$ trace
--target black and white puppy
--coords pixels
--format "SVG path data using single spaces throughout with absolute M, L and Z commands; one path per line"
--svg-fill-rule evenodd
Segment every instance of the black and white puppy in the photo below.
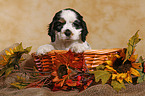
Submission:
M 44 54 L 52 50 L 67 50 L 71 49 L 71 51 L 78 53 L 80 53 L 86 50 L 92 49 L 86 41 L 86 37 L 88 33 L 87 26 L 86 28 L 86 23 L 84 21 L 82 16 L 76 11 L 72 9 L 68 8 L 63 10 L 62 10 L 56 13 L 54 17 L 52 22 L 49 25 L 48 35 L 51 36 L 51 43 L 49 44 L 43 45 L 39 47 L 36 53 L 38 54 L 36 55 Z

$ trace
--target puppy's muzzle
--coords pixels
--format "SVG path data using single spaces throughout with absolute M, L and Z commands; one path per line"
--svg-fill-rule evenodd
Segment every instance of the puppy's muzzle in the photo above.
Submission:
M 68 28 L 64 33 L 65 35 L 69 37 L 72 33 Z

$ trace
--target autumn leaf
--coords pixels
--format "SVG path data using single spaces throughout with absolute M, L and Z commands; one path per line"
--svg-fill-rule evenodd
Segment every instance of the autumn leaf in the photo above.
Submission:
M 107 82 L 111 76 L 111 75 L 108 71 L 98 70 L 97 71 L 93 71 L 89 73 L 94 74 L 95 78 L 95 81 L 98 82 L 100 81 L 98 80 L 101 80 L 103 85 L 106 83 L 107 83 Z
M 61 54 L 55 53 L 56 59 L 60 61 L 58 62 L 57 60 L 56 64 L 60 63 L 60 65 L 64 65 L 68 66 L 68 62 L 67 57 L 63 54 Z M 58 65 L 57 64 L 57 66 L 58 66 Z
M 21 76 L 17 76 L 17 81 L 20 82 L 25 82 L 26 80 L 27 79 Z
M 142 67 L 141 68 L 142 63 L 132 63 L 132 67 L 136 69 L 141 69 Z
M 19 76 L 17 75 L 16 81 L 18 82 L 11 83 L 11 85 L 19 89 L 22 89 L 26 87 L 26 86 L 30 84 L 31 83 L 26 83 L 26 78 L 22 77 L 23 76 Z
M 6 68 L 2 68 L 0 72 L 0 76 L 2 76 L 5 72 Z
M 105 67 L 107 68 L 104 70 L 109 71 L 111 72 L 112 70 L 114 73 L 118 73 L 117 72 L 114 68 L 107 65 Z
M 105 68 L 105 66 L 101 64 L 102 65 L 97 66 L 96 69 L 97 70 L 104 70 Z
M 130 68 L 130 73 L 134 75 L 135 76 L 139 77 L 140 75 L 140 74 L 136 69 L 132 68 Z
M 74 59 L 75 59 L 74 54 L 70 49 L 65 55 L 68 61 L 67 61 L 70 65 Z
M 24 50 L 27 55 L 30 51 L 31 51 L 32 47 L 31 45 L 30 47 L 28 47 L 25 49 Z
M 65 67 L 64 70 L 60 71 L 63 72 L 65 73 L 66 70 L 65 69 L 76 69 L 79 70 L 83 69 L 85 67 L 82 65 L 85 65 L 83 54 L 83 53 L 74 54 L 73 51 L 72 53 L 70 49 L 67 53 L 59 54 L 60 53 L 55 53 L 56 57 L 56 60 L 54 61 L 55 63 L 53 69 L 58 70 L 60 69 L 58 68 L 62 69 L 63 69 L 63 68 L 60 68 L 60 66 L 66 66 L 66 68 Z M 77 55 L 81 58 L 77 58 L 81 60 L 75 61 L 75 57 Z M 66 75 L 64 74 L 61 76 Z M 61 73 L 60 72 L 59 70 L 60 75 Z
M 11 53 L 10 52 L 6 50 L 5 52 L 7 55 L 11 55 Z
M 112 79 L 115 79 L 121 83 L 123 82 L 123 79 L 127 77 L 127 73 L 119 73 L 117 74 L 112 74 Z
M 142 63 L 143 64 L 145 62 L 142 56 L 140 56 L 138 62 L 138 63 Z
M 26 83 L 14 82 L 15 83 L 11 83 L 11 85 L 19 89 L 23 89 L 24 88 L 31 83 Z
M 114 89 L 117 91 L 120 91 L 123 87 L 125 90 L 125 87 L 124 82 L 120 83 L 118 81 L 114 80 L 112 80 L 111 85 L 113 88 Z
M 90 86 L 93 81 L 94 80 L 89 80 L 85 86 L 84 84 L 84 89 L 86 89 Z
M 14 71 L 14 67 L 9 67 L 11 68 L 6 69 L 5 74 L 6 78 L 12 71 L 13 69 Z
M 140 56 L 138 62 L 139 63 L 141 63 L 141 67 L 143 67 L 141 69 L 137 69 L 137 70 L 140 74 L 140 77 L 137 78 L 137 83 L 140 83 L 144 81 L 145 79 L 145 73 L 142 71 L 144 71 L 143 68 L 144 70 L 143 66 L 144 68 L 144 63 L 145 61 L 144 61 L 142 56 Z
M 141 82 L 145 81 L 145 74 L 141 72 L 140 73 L 140 77 L 137 78 L 137 83 L 141 83 Z
M 72 81 L 71 79 L 67 80 L 66 79 L 66 84 L 69 86 L 76 86 L 77 85 L 76 81 Z
M 5 66 L 7 64 L 8 60 L 6 57 L 7 56 L 3 56 L 2 54 L 3 60 L 0 60 L 0 65 Z
M 28 48 L 24 49 L 23 50 L 22 43 L 21 43 L 13 49 L 9 48 L 9 51 L 6 50 L 5 53 L 7 54 L 2 56 L 3 58 L 4 59 L 0 61 L 0 64 L 4 66 L 3 67 L 0 72 L 0 76 L 1 76 L 5 73 L 6 78 L 12 71 L 13 70 L 17 68 L 18 69 L 21 67 L 19 65 L 22 60 L 25 60 L 22 58 L 21 57 L 25 52 L 26 54 L 30 52 L 31 48 L 32 47 L 26 47 Z
M 22 41 L 19 45 L 14 48 L 14 52 L 23 51 L 24 51 L 22 44 Z
M 60 77 L 56 76 L 52 81 L 54 82 L 58 82 L 62 80 L 58 78 Z
M 126 56 L 124 61 L 123 62 L 123 63 L 130 58 L 133 53 L 134 49 L 135 49 L 136 45 L 141 39 L 139 38 L 138 31 L 137 31 L 134 36 L 133 36 L 129 39 L 128 46 L 126 52 Z

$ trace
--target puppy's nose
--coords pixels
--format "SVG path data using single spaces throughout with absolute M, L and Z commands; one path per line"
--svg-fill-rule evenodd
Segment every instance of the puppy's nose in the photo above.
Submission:
M 71 31 L 68 29 L 64 32 L 66 36 L 70 36 L 71 35 Z

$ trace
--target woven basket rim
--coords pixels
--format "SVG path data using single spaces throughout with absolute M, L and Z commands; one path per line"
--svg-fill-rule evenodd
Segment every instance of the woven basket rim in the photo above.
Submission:
M 112 48 L 110 49 L 96 49 L 86 50 L 85 49 L 84 54 L 99 54 L 110 53 L 122 50 L 124 48 Z M 46 53 L 45 55 L 49 54 L 60 53 L 64 53 L 69 51 L 67 50 L 53 50 L 51 51 Z M 37 56 L 35 51 L 33 54 L 32 52 L 32 54 Z

